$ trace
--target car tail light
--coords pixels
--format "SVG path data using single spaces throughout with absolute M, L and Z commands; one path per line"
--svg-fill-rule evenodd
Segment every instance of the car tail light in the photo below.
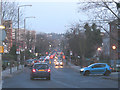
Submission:
M 111 67 L 108 69 L 113 69 Z
M 36 72 L 35 68 L 34 70 L 33 68 L 32 72 Z
M 52 70 L 48 69 L 48 73 L 49 72 Z

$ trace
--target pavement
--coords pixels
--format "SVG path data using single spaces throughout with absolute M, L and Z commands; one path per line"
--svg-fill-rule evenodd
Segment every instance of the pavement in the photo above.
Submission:
M 113 72 L 108 76 L 104 76 L 101 78 L 106 79 L 115 80 L 120 81 L 120 72 Z M 75 66 L 77 65 L 72 64 L 69 62 L 68 61 L 68 65 L 73 69 L 78 72 L 79 72 L 81 67 L 79 66 Z
M 5 70 L 2 71 L 2 79 L 4 79 L 8 77 L 11 77 L 16 73 L 20 72 L 24 67 L 23 65 L 19 65 L 18 69 L 19 68 L 17 71 L 17 67 L 12 67 L 11 72 L 10 74 L 10 69 L 9 68 Z
M 0 81 L 0 90 L 2 89 L 2 84 L 4 81 L 4 79 L 11 77 L 15 74 L 19 73 L 20 72 L 21 72 L 24 67 L 23 65 L 19 65 L 19 69 L 17 71 L 17 67 L 12 67 L 11 72 L 10 74 L 10 69 L 8 68 L 2 71 L 2 81 Z

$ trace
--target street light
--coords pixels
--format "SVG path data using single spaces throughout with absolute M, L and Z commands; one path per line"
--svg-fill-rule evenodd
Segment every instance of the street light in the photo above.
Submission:
M 29 18 L 37 18 L 33 16 L 30 17 L 25 17 L 24 20 L 24 43 L 25 43 L 24 46 L 24 62 L 25 60 L 25 51 L 26 47 L 25 49 L 26 45 L 25 47 L 26 41 L 25 41 L 26 39 L 25 35 L 26 25 L 26 19 Z
M 117 47 L 114 45 L 112 47 L 113 50 L 116 50 Z
M 101 47 L 98 47 L 97 49 L 98 53 L 97 51 L 97 58 L 98 56 L 97 60 L 99 61 L 99 57 L 98 57 L 101 51 L 102 51 Z
M 20 5 L 22 6 L 18 6 L 18 42 L 17 40 L 18 44 L 17 46 L 18 46 L 17 48 L 19 49 L 19 12 L 20 7 L 33 6 L 31 5 Z M 17 59 L 17 61 L 20 59 L 18 54 Z M 17 66 L 17 71 L 18 69 L 18 64 Z M 16 38 L 14 39 L 16 40 Z M 14 42 L 16 43 L 16 41 Z
M 101 51 L 101 48 L 99 47 L 96 49 L 99 51 Z
M 116 67 L 116 53 L 115 55 L 117 47 L 114 45 L 112 45 L 112 48 L 114 52 L 114 68 L 117 72 Z
M 20 7 L 33 6 L 31 5 L 22 5 L 18 7 L 18 43 L 19 41 L 19 11 Z

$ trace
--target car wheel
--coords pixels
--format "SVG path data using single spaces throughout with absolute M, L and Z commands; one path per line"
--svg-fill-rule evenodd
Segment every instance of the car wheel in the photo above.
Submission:
M 90 72 L 89 71 L 84 71 L 86 72 L 82 75 L 86 76 L 89 76 Z
M 110 75 L 110 71 L 107 70 L 104 74 L 105 76 L 109 76 Z
M 32 77 L 29 78 L 32 80 L 34 80 L 34 78 Z
M 48 79 L 46 80 L 50 80 L 50 76 L 46 78 Z

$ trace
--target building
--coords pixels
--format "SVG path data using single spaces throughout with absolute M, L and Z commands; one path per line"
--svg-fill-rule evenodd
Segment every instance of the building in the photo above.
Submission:
M 16 39 L 17 43 L 17 46 L 19 46 L 19 49 L 22 51 L 24 51 L 24 49 L 28 49 L 32 52 L 34 53 L 35 52 L 35 48 L 36 36 L 36 32 L 35 31 L 25 30 L 21 28 L 20 27 L 19 32 L 18 34 L 18 29 L 13 29 L 12 36 L 13 34 L 12 40 L 13 38 L 13 42 L 15 42 L 15 31 L 16 33 L 16 37 L 17 41 Z
M 25 30 L 20 28 L 18 33 L 18 29 L 13 29 L 13 33 L 12 31 L 13 36 L 12 38 L 13 40 L 14 45 L 16 41 L 17 45 L 18 47 L 19 45 L 19 47 L 22 51 L 25 47 Z

